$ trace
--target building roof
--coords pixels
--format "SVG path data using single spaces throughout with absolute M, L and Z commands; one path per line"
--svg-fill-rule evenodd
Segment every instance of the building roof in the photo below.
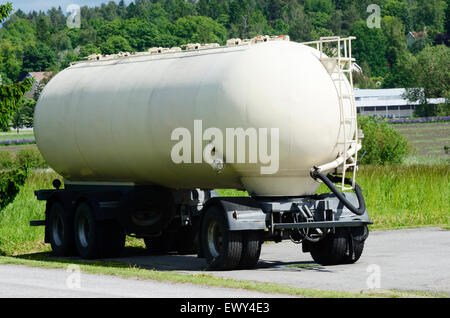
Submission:
M 51 76 L 51 72 L 29 72 L 27 75 L 27 77 L 32 77 L 38 82 L 42 81 L 43 79 L 47 79 Z
M 355 88 L 354 93 L 355 97 L 356 107 L 363 107 L 386 106 L 395 106 L 418 105 L 420 102 L 411 102 L 406 99 L 403 96 L 406 91 L 406 88 L 380 89 L 359 89 Z M 426 101 L 430 104 L 438 104 L 445 103 L 445 98 L 431 98 Z

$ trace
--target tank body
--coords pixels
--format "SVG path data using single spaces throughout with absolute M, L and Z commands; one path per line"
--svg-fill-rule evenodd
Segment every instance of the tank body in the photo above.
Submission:
M 287 41 L 275 41 L 244 46 L 228 47 L 205 50 L 138 56 L 118 59 L 75 64 L 56 75 L 46 86 L 35 109 L 35 133 L 38 147 L 50 166 L 70 183 L 131 183 L 137 185 L 155 184 L 177 189 L 190 188 L 230 188 L 245 189 L 256 196 L 294 196 L 314 194 L 319 184 L 308 175 L 311 168 L 334 160 L 343 151 L 341 121 L 338 93 L 332 78 L 318 58 L 318 51 L 304 45 Z M 261 170 L 267 163 L 235 163 L 226 157 L 223 171 L 219 173 L 206 163 L 175 163 L 171 156 L 173 148 L 178 142 L 171 137 L 175 128 L 185 128 L 192 133 L 192 158 L 195 151 L 194 138 L 195 122 L 200 120 L 203 131 L 213 126 L 223 132 L 228 128 L 278 129 L 278 170 L 272 174 L 261 174 Z M 351 138 L 355 127 L 349 127 L 347 138 Z M 345 89 L 349 90 L 349 83 L 345 80 Z M 204 140 L 203 147 L 212 141 Z

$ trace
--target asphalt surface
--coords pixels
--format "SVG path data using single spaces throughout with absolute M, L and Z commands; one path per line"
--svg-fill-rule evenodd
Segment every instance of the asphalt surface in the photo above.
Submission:
M 205 273 L 227 278 L 265 282 L 271 282 L 295 287 L 354 292 L 371 289 L 392 289 L 408 291 L 424 291 L 450 294 L 450 232 L 436 228 L 415 229 L 371 232 L 368 239 L 361 259 L 355 264 L 334 266 L 320 266 L 314 263 L 309 253 L 301 253 L 301 247 L 290 242 L 264 244 L 260 260 L 256 268 L 252 270 L 239 270 L 218 272 L 208 271 L 205 260 L 192 255 L 136 255 L 136 250 L 129 249 L 125 252 L 135 254 L 113 260 L 123 262 L 150 269 L 167 270 L 185 273 Z M 81 273 L 58 269 L 46 269 L 12 265 L 0 265 L 0 297 L 184 297 L 204 297 L 213 298 L 217 297 L 248 298 L 272 297 L 273 295 L 249 291 L 184 284 L 161 283 L 147 280 L 129 279 Z
M 15 297 L 36 298 L 44 297 L 49 298 L 116 298 L 120 297 L 137 298 L 141 297 L 158 298 L 251 298 L 286 297 L 237 289 L 219 288 L 188 284 L 180 284 L 162 283 L 149 280 L 125 279 L 109 276 L 80 273 L 72 268 L 70 270 L 37 268 L 18 265 L 0 265 L 0 298 L 11 298 Z
M 288 241 L 280 243 L 263 244 L 261 257 L 256 269 L 227 271 L 220 272 L 208 271 L 208 274 L 240 280 L 250 280 L 262 282 L 271 282 L 295 287 L 355 292 L 372 289 L 437 292 L 443 292 L 450 295 L 450 231 L 437 228 L 414 229 L 383 231 L 375 231 L 371 232 L 365 244 L 364 251 L 361 258 L 357 263 L 349 265 L 327 266 L 319 266 L 314 263 L 309 253 L 301 253 L 301 246 Z M 176 270 L 189 273 L 197 273 L 206 269 L 205 260 L 190 256 L 167 255 L 163 256 L 132 256 L 116 260 L 163 270 Z

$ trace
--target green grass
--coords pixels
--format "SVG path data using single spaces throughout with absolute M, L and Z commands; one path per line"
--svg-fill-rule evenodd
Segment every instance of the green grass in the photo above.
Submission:
M 17 255 L 30 252 L 47 250 L 50 248 L 43 243 L 44 231 L 44 227 L 29 227 L 30 220 L 39 220 L 44 218 L 45 202 L 37 200 L 33 192 L 38 189 L 53 188 L 51 184 L 52 180 L 59 177 L 56 173 L 44 172 L 33 172 L 13 202 L 0 212 L 0 255 Z
M 357 176 L 357 181 L 363 190 L 366 206 L 370 217 L 374 223 L 370 228 L 377 229 L 389 229 L 425 226 L 448 226 L 450 214 L 450 196 L 449 165 L 397 165 L 393 166 L 361 166 Z M 318 192 L 329 192 L 325 186 L 321 185 Z
M 450 194 L 449 165 L 411 165 L 409 166 L 362 166 L 357 176 L 358 182 L 363 190 L 367 208 L 374 224 L 371 228 L 382 229 L 388 229 L 404 227 L 431 226 L 431 225 L 448 226 L 450 219 Z

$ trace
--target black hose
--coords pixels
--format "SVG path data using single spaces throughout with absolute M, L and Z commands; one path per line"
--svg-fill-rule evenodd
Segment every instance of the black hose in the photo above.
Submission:
M 326 176 L 322 174 L 315 169 L 312 169 L 310 173 L 311 177 L 316 180 L 316 179 L 320 179 L 336 196 L 339 200 L 345 206 L 352 212 L 357 215 L 363 215 L 366 209 L 365 204 L 364 198 L 362 194 L 362 191 L 358 184 L 355 182 L 354 190 L 358 198 L 359 208 L 357 208 L 349 201 L 345 197 L 342 192 L 338 190 L 334 183 L 342 182 L 342 178 L 337 176 L 330 175 Z M 352 185 L 352 180 L 345 178 L 343 184 Z

